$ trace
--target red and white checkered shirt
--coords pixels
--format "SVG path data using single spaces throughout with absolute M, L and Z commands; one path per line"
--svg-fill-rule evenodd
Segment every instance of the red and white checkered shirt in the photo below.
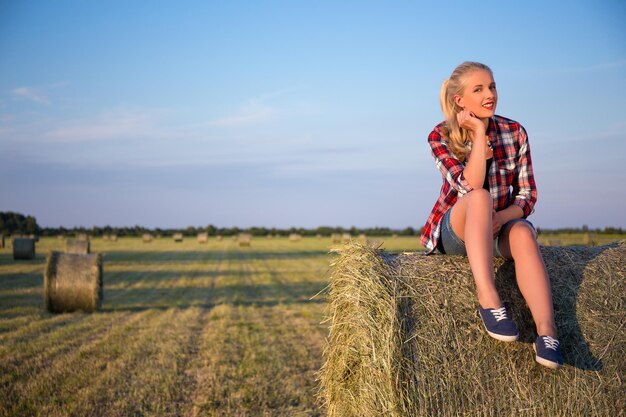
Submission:
M 493 162 L 487 175 L 494 208 L 498 212 L 513 204 L 518 205 L 523 211 L 524 218 L 531 214 L 537 198 L 537 193 L 533 172 L 527 134 L 525 130 L 518 122 L 496 115 L 490 118 L 486 133 L 493 146 Z M 421 235 L 421 242 L 426 248 L 428 254 L 432 253 L 436 247 L 440 234 L 440 227 L 443 216 L 456 202 L 458 197 L 462 197 L 473 189 L 465 179 L 463 173 L 466 164 L 459 161 L 448 147 L 442 136 L 442 129 L 447 123 L 443 122 L 435 127 L 428 137 L 428 142 L 443 179 L 440 195 L 432 210 Z

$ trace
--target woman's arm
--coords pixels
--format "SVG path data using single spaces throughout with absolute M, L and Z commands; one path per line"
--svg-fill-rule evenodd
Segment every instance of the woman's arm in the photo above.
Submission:
M 484 123 L 470 112 L 463 110 L 457 114 L 457 119 L 460 127 L 471 131 L 472 148 L 470 152 L 467 156 L 467 160 L 464 172 L 464 176 L 467 181 L 474 189 L 481 188 L 484 182 L 486 173 L 486 146 L 487 142 L 486 133 L 486 127 Z
M 513 204 L 521 209 L 524 218 L 530 215 L 534 210 L 534 206 L 537 199 L 537 192 L 532 165 L 530 149 L 527 134 L 524 128 L 520 126 L 518 138 L 519 147 L 518 154 L 518 158 L 516 164 L 516 174 L 512 186 L 512 194 L 514 198 Z
M 462 196 L 476 188 L 481 188 L 486 174 L 486 145 L 487 139 L 485 133 L 485 127 L 481 120 L 471 116 L 467 116 L 464 120 L 465 125 L 472 123 L 471 127 L 475 130 L 473 134 L 473 144 L 472 149 L 466 159 L 466 164 L 461 163 L 449 149 L 440 132 L 438 129 L 433 130 L 429 136 L 428 140 L 432 154 L 436 161 L 436 164 L 445 180 Z M 471 117 L 471 121 L 466 119 Z

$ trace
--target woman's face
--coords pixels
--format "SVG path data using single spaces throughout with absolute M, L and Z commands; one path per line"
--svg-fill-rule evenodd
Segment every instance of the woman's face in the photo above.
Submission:
M 457 105 L 467 111 L 471 112 L 477 117 L 482 119 L 492 117 L 495 113 L 498 97 L 495 83 L 490 73 L 485 70 L 476 70 L 467 74 L 465 80 L 465 87 L 461 96 L 457 95 L 454 98 Z

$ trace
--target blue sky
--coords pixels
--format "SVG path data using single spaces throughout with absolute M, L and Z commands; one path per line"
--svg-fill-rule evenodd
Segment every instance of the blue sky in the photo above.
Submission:
M 497 113 L 523 123 L 529 134 L 539 198 L 531 219 L 540 228 L 626 226 L 625 170 L 626 7 L 623 1 L 516 2 L 335 2 L 251 1 L 247 2 L 5 1 L 0 1 L 0 210 L 31 214 L 44 226 L 142 225 L 150 227 L 223 226 L 354 226 L 422 227 L 436 199 L 442 182 L 426 143 L 427 134 L 442 118 L 438 98 L 440 83 L 464 60 L 482 61 L 493 69 L 500 96 Z

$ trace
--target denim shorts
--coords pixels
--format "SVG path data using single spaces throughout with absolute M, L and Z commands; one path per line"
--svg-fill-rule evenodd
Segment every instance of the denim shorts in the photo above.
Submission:
M 454 232 L 451 226 L 450 218 L 452 209 L 449 209 L 444 215 L 441 223 L 439 240 L 437 244 L 437 248 L 440 253 L 452 255 L 460 255 L 467 256 L 465 245 L 464 241 L 459 238 Z M 533 229 L 536 238 L 537 237 L 537 233 L 532 223 L 525 219 L 520 218 L 511 220 L 503 225 L 502 226 L 498 235 L 494 240 L 493 245 L 493 257 L 503 257 L 499 250 L 499 240 L 502 233 L 508 225 L 518 222 L 525 222 Z

